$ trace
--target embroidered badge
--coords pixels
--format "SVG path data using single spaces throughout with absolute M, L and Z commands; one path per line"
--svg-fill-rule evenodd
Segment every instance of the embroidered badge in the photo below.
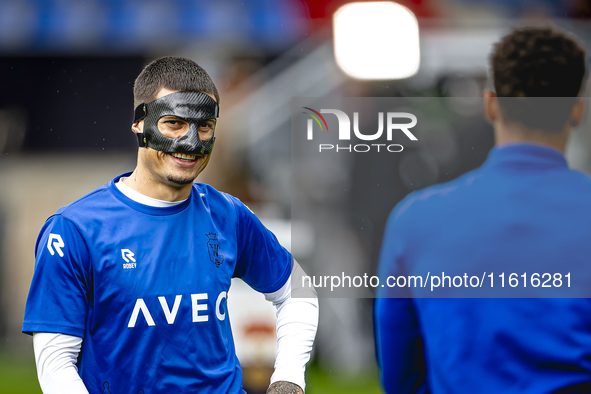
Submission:
M 106 380 L 103 384 L 103 389 L 102 394 L 112 394 L 111 390 L 110 392 L 109 384 Z M 143 389 L 139 389 L 136 394 L 145 394 Z
M 220 243 L 218 239 L 217 233 L 209 233 L 205 235 L 207 236 L 209 240 L 207 244 L 210 259 L 218 268 L 224 261 L 224 259 Z

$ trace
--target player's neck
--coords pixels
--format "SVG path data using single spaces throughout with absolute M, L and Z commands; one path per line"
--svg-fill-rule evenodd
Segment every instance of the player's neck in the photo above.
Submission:
M 174 186 L 165 184 L 161 181 L 156 179 L 147 171 L 142 171 L 138 166 L 128 178 L 123 179 L 123 182 L 132 189 L 148 197 L 164 201 L 176 202 L 185 200 L 190 196 L 192 184 Z
M 495 135 L 496 145 L 500 145 L 516 143 L 526 143 L 540 145 L 546 145 L 564 153 L 570 130 L 566 128 L 560 132 L 554 133 L 550 133 L 538 130 L 533 130 L 514 124 L 507 125 L 503 123 L 499 122 L 495 124 Z

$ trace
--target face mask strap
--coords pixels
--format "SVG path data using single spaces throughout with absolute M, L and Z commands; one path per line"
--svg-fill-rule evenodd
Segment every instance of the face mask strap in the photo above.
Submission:
M 139 122 L 140 121 L 144 119 L 147 115 L 146 107 L 146 103 L 142 103 L 135 108 L 134 115 L 133 123 Z M 145 136 L 144 133 L 136 133 L 136 136 L 138 140 L 138 143 L 139 147 L 147 147 L 147 141 Z
M 147 115 L 146 107 L 146 103 L 142 103 L 135 108 L 134 114 L 134 118 L 133 123 L 135 123 L 139 121 L 144 119 Z

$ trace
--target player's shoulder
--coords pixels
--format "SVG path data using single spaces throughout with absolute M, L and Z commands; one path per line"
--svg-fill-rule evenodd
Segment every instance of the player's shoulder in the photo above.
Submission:
M 414 210 L 419 209 L 423 212 L 427 209 L 440 209 L 442 204 L 448 204 L 451 202 L 457 202 L 462 200 L 464 189 L 479 182 L 483 175 L 479 169 L 475 169 L 453 180 L 446 182 L 429 186 L 411 193 L 398 203 L 393 212 L 394 216 L 399 216 L 405 214 L 407 215 Z
M 569 169 L 569 174 L 572 180 L 577 183 L 580 187 L 585 189 L 591 192 L 591 175 L 587 173 L 577 170 L 573 169 Z
M 589 213 L 591 208 L 591 177 L 589 174 L 579 171 L 580 170 L 569 169 L 566 175 L 561 177 L 554 183 L 549 186 L 545 194 L 550 198 L 559 199 L 564 203 L 564 205 L 569 207 L 574 211 L 579 211 L 579 214 Z
M 92 212 L 96 213 L 103 206 L 106 199 L 112 200 L 112 197 L 108 189 L 107 183 L 88 193 L 69 204 L 62 207 L 55 212 L 52 216 L 60 216 L 70 220 L 73 220 L 80 216 L 84 216 Z
M 105 193 L 109 193 L 105 184 L 81 197 L 69 204 L 60 208 L 53 214 L 49 216 L 45 222 L 37 240 L 37 245 L 43 236 L 48 236 L 59 237 L 59 239 L 77 239 L 89 221 L 92 216 L 98 217 L 99 213 L 97 208 L 101 205 L 98 201 L 104 198 Z
M 252 212 L 241 200 L 227 193 L 217 190 L 211 185 L 200 183 L 194 183 L 193 185 L 194 191 L 198 196 L 206 201 L 208 205 L 213 206 L 215 205 L 219 208 L 231 209 L 237 212 L 243 209 L 245 209 Z

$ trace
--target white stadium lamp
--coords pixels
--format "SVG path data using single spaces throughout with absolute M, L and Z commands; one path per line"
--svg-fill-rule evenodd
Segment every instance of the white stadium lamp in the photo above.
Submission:
M 419 31 L 417 17 L 407 8 L 394 2 L 384 1 L 382 2 L 356 2 L 347 4 L 339 8 L 333 16 L 335 57 L 338 65 L 349 76 L 359 79 L 398 79 L 407 78 L 417 73 L 420 62 Z

